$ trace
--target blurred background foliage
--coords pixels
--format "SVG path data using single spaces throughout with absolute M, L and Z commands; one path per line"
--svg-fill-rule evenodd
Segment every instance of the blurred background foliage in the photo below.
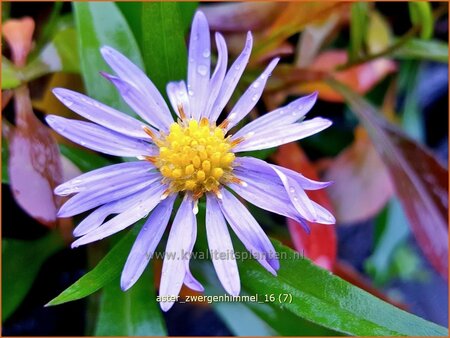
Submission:
M 448 2 L 370 2 L 158 3 L 118 2 L 86 3 L 2 2 L 2 309 L 3 335 L 398 335 L 447 335 L 447 330 L 427 321 L 447 326 L 448 309 Z M 335 122 L 331 128 L 311 138 L 252 155 L 293 169 L 313 179 L 334 180 L 334 185 L 322 191 L 311 191 L 310 197 L 336 214 L 337 226 L 310 224 L 311 234 L 306 233 L 294 222 L 249 206 L 253 214 L 273 239 L 278 251 L 291 256 L 296 249 L 308 260 L 282 260 L 280 274 L 275 279 L 251 261 L 239 262 L 244 294 L 292 294 L 293 302 L 250 303 L 176 304 L 170 312 L 162 314 L 155 300 L 162 262 L 156 260 L 132 290 L 122 293 L 117 279 L 139 226 L 93 245 L 70 251 L 72 227 L 82 218 L 57 219 L 56 211 L 63 201 L 52 195 L 54 186 L 81 173 L 119 161 L 74 145 L 47 128 L 43 118 L 48 113 L 78 118 L 51 95 L 53 86 L 81 91 L 127 113 L 133 114 L 114 90 L 97 72 L 108 69 L 98 52 L 101 45 L 111 45 L 143 68 L 163 93 L 167 82 L 186 78 L 186 42 L 193 13 L 198 7 L 205 12 L 212 30 L 224 33 L 233 60 L 244 44 L 246 32 L 251 30 L 256 40 L 248 68 L 230 103 L 231 106 L 272 57 L 281 56 L 282 60 L 270 79 L 261 101 L 250 114 L 252 119 L 313 91 L 319 91 L 319 101 L 308 115 L 326 117 Z M 208 261 L 193 261 L 193 269 L 209 295 L 224 293 Z M 204 224 L 199 223 L 198 251 L 206 250 Z M 195 293 L 183 288 L 182 296 Z M 236 250 L 242 249 L 235 240 Z

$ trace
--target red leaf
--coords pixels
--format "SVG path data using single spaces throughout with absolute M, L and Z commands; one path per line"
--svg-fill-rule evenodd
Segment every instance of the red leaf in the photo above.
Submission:
M 420 247 L 434 268 L 447 280 L 448 277 L 448 170 L 444 168 L 426 148 L 411 139 L 402 132 L 382 118 L 382 114 L 362 98 L 345 86 L 336 81 L 329 80 L 329 84 L 343 95 L 368 132 L 374 145 L 388 169 L 397 194 L 411 225 L 412 231 Z
M 348 224 L 363 221 L 375 215 L 381 210 L 391 197 L 393 193 L 393 188 L 388 171 L 367 135 L 366 131 L 361 127 L 356 128 L 356 135 L 355 142 L 339 154 L 337 158 L 333 160 L 327 169 L 325 176 L 325 180 L 335 182 L 328 189 L 329 195 L 333 204 L 335 212 L 335 216 L 339 223 L 344 223 Z
M 59 202 L 53 194 L 53 190 L 62 180 L 62 171 L 59 152 L 58 148 L 48 129 L 37 119 L 33 113 L 27 87 L 23 86 L 15 90 L 15 116 L 16 126 L 12 131 L 9 143 L 10 156 L 9 161 L 9 173 L 11 188 L 17 202 L 25 211 L 44 225 L 51 226 L 56 225 L 56 212 Z
M 285 5 L 281 3 L 272 3 L 268 2 L 262 3 L 243 2 L 241 3 L 231 3 L 217 4 L 205 6 L 201 6 L 202 11 L 204 12 L 208 20 L 211 29 L 223 32 L 239 32 L 256 31 L 260 29 L 265 28 L 276 18 L 275 14 L 279 12 Z
M 309 235 L 303 230 L 299 224 L 292 220 L 288 219 L 288 224 L 292 239 L 296 250 L 303 253 L 321 267 L 332 270 L 336 260 L 337 243 L 335 229 L 334 225 L 326 225 L 307 222 L 311 230 Z M 301 173 L 310 179 L 319 180 L 318 174 L 298 144 L 294 143 L 291 143 L 280 146 L 274 157 L 275 162 L 285 167 Z M 331 211 L 331 204 L 327 195 L 326 191 L 322 189 L 323 190 L 307 191 L 308 196 L 313 200 Z

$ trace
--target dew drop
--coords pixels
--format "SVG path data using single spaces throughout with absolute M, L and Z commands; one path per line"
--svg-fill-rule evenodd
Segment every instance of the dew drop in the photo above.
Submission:
M 66 107 L 71 108 L 69 107 L 73 106 L 74 102 L 69 100 L 64 100 L 64 102 L 66 106 Z
M 205 76 L 207 74 L 207 70 L 208 70 L 206 66 L 204 65 L 200 65 L 197 67 L 197 71 L 201 76 Z
M 254 102 L 258 100 L 259 96 L 258 95 L 254 95 L 252 98 L 252 102 L 253 100 Z
M 295 188 L 294 187 L 290 187 L 289 190 L 291 193 L 295 193 Z
M 210 56 L 210 50 L 209 49 L 205 49 L 202 54 L 204 58 L 205 57 L 206 58 Z
M 262 79 L 266 79 L 267 76 L 265 74 L 261 74 L 260 77 Z
M 259 82 L 254 82 L 252 86 L 254 87 L 252 88 L 258 88 L 260 84 Z

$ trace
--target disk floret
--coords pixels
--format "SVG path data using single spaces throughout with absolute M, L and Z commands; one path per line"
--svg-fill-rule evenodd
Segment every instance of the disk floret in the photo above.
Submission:
M 208 119 L 204 118 L 199 122 L 191 119 L 183 122 L 173 123 L 170 127 L 168 135 L 162 134 L 158 141 L 159 153 L 155 158 L 155 165 L 160 171 L 163 176 L 163 183 L 168 184 L 170 192 L 189 191 L 193 192 L 194 196 L 199 197 L 209 191 L 217 191 L 219 186 L 231 180 L 232 164 L 235 158 L 234 154 L 231 150 L 233 145 L 231 141 L 226 137 L 223 129 L 215 125 L 210 123 Z

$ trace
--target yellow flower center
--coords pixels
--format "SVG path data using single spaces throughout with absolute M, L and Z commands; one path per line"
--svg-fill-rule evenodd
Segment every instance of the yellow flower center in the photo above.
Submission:
M 169 192 L 189 191 L 193 192 L 194 197 L 199 198 L 206 192 L 212 191 L 217 192 L 220 185 L 233 180 L 232 171 L 232 166 L 235 156 L 231 150 L 235 143 L 225 136 L 223 129 L 210 123 L 208 119 L 204 118 L 199 123 L 195 119 L 171 124 L 168 136 L 162 133 L 158 139 L 154 140 L 159 149 L 159 155 L 155 156 L 153 162 L 164 177 L 163 182 L 169 185 Z

